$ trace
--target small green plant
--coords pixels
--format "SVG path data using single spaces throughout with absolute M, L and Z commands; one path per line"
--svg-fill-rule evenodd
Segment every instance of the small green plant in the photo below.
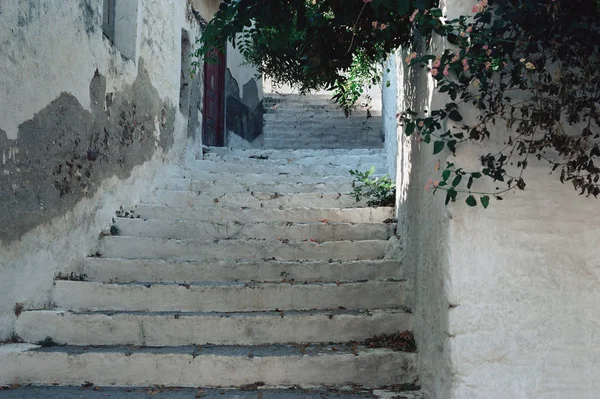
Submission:
M 118 236 L 120 235 L 120 231 L 119 227 L 115 225 L 111 225 L 110 230 L 110 234 L 113 236 Z
M 379 177 L 373 177 L 376 168 L 373 165 L 369 170 L 362 172 L 355 170 L 350 170 L 350 174 L 355 178 L 352 184 L 353 192 L 350 194 L 353 195 L 357 202 L 362 200 L 363 198 L 367 199 L 367 205 L 372 206 L 395 206 L 395 185 L 394 183 L 387 174 Z
M 116 216 L 120 218 L 127 218 L 134 219 L 138 218 L 139 220 L 140 216 L 139 215 L 135 215 L 135 212 L 132 210 L 126 211 L 121 205 L 120 207 L 116 212 Z

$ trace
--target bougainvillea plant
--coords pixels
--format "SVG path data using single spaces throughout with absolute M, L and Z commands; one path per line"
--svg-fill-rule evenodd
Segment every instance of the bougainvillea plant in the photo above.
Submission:
M 203 57 L 227 40 L 236 41 L 248 61 L 258 66 L 260 71 L 287 83 L 296 84 L 304 91 L 320 88 L 338 88 L 336 100 L 346 108 L 351 108 L 358 80 L 368 84 L 386 55 L 398 48 L 413 49 L 405 61 L 411 68 L 424 67 L 435 81 L 437 91 L 449 96 L 444 108 L 421 112 L 406 110 L 397 116 L 406 134 L 418 136 L 418 140 L 432 144 L 434 155 L 446 149 L 453 153 L 464 143 L 489 139 L 493 132 L 501 132 L 505 146 L 495 153 L 481 154 L 481 168 L 465 170 L 450 162 L 440 167 L 440 179 L 430 181 L 425 188 L 446 191 L 446 203 L 456 200 L 459 193 L 464 192 L 468 206 L 488 206 L 491 198 L 502 199 L 505 192 L 526 188 L 523 172 L 533 158 L 549 163 L 549 171 L 557 174 L 561 182 L 569 182 L 581 194 L 598 196 L 600 192 L 600 168 L 596 165 L 600 156 L 600 71 L 598 67 L 600 40 L 600 0 L 484 0 L 474 3 L 470 13 L 451 20 L 446 19 L 435 1 L 390 0 L 293 0 L 274 2 L 263 0 L 242 0 L 238 2 L 225 2 L 214 20 L 207 27 L 196 55 Z M 491 192 L 474 192 L 473 185 L 479 179 L 491 179 L 498 188 Z M 464 121 L 461 112 L 465 103 L 478 111 L 477 121 Z M 449 44 L 439 52 L 430 45 L 437 35 Z M 343 88 L 349 87 L 354 91 L 348 95 Z
M 429 182 L 428 188 L 446 190 L 446 202 L 455 201 L 459 192 L 467 193 L 466 203 L 474 207 L 478 201 L 486 208 L 491 195 L 502 200 L 502 194 L 513 189 L 525 189 L 523 173 L 532 157 L 548 162 L 552 171 L 557 171 L 561 182 L 569 181 L 582 194 L 597 196 L 600 192 L 600 169 L 597 165 L 600 154 L 600 71 L 598 67 L 600 39 L 600 8 L 597 0 L 553 1 L 504 1 L 482 0 L 475 4 L 470 15 L 447 21 L 442 20 L 441 10 L 435 9 L 415 11 L 411 17 L 416 27 L 433 27 L 434 33 L 445 37 L 451 45 L 440 54 L 410 54 L 405 61 L 410 65 L 426 67 L 435 81 L 438 93 L 447 93 L 450 100 L 443 109 L 433 110 L 425 115 L 408 110 L 399 116 L 407 134 L 418 133 L 423 141 L 432 142 L 434 155 L 446 148 L 455 153 L 457 146 L 470 140 L 479 141 L 490 137 L 490 125 L 501 125 L 507 133 L 501 151 L 481 155 L 482 168 L 472 171 L 466 171 L 449 162 L 443 169 L 440 181 Z M 471 191 L 474 180 L 486 177 L 504 184 L 493 193 L 475 193 Z M 479 110 L 476 123 L 462 123 L 461 105 L 467 103 Z M 442 130 L 444 119 L 452 120 L 454 128 Z

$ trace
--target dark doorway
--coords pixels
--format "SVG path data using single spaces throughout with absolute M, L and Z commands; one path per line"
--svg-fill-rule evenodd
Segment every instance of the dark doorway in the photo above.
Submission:
M 220 53 L 215 57 L 218 62 L 209 63 L 205 61 L 204 68 L 204 91 L 203 114 L 203 145 L 225 147 L 224 116 L 224 97 L 226 62 L 226 58 L 224 53 Z

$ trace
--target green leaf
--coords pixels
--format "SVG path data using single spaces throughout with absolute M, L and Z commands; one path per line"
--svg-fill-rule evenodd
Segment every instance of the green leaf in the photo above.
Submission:
M 445 145 L 444 142 L 445 141 L 435 141 L 434 144 L 433 155 L 437 154 L 443 150 Z
M 447 169 L 443 171 L 442 174 L 443 181 L 447 181 L 451 174 L 451 170 Z
M 408 136 L 409 136 L 414 132 L 416 124 L 414 123 L 416 122 L 409 122 L 406 126 L 405 130 L 405 134 Z
M 455 187 L 457 187 L 460 183 L 462 179 L 462 177 L 461 175 L 457 175 L 452 182 L 452 186 Z
M 453 188 L 452 187 L 447 190 L 446 200 L 445 198 L 445 204 L 447 205 L 450 201 L 454 202 L 456 199 L 457 191 Z
M 481 203 L 485 210 L 489 205 L 489 196 L 485 195 L 480 198 Z
M 463 120 L 463 119 L 460 113 L 456 110 L 452 110 L 448 115 L 449 118 L 454 121 L 458 122 Z
M 468 180 L 467 187 L 469 189 L 470 189 L 473 183 L 473 176 L 470 176 Z
M 474 196 L 473 195 L 469 195 L 466 200 L 467 205 L 469 205 L 471 207 L 475 207 L 477 204 L 477 202 Z

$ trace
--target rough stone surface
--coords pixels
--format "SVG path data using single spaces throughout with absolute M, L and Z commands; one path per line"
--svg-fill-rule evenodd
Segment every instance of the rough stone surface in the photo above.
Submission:
M 278 283 L 216 283 L 170 284 L 163 283 L 109 284 L 73 281 L 56 281 L 54 300 L 58 308 L 88 311 L 112 310 L 131 311 L 231 312 L 244 311 L 331 309 L 343 308 L 352 309 L 366 309 L 389 308 L 404 305 L 404 282 L 367 282 L 295 284 L 286 282 Z
M 12 389 L 2 392 L 2 398 L 9 399 L 195 399 L 199 398 L 212 399 L 224 398 L 237 399 L 310 399 L 318 398 L 325 399 L 344 399 L 391 398 L 416 399 L 422 396 L 417 392 L 396 392 L 381 390 L 359 390 L 349 387 L 345 389 L 318 389 L 304 390 L 297 388 L 281 389 L 277 390 L 248 388 L 240 390 L 231 389 L 197 388 L 169 388 L 152 386 L 145 388 L 84 387 L 33 387 Z
M 368 116 L 360 112 L 347 118 L 339 107 L 331 101 L 331 93 L 326 94 L 311 94 L 304 96 L 296 94 L 271 94 L 265 100 L 265 106 L 269 113 L 265 120 L 264 133 L 265 147 L 272 148 L 298 149 L 303 148 L 317 149 L 338 148 L 382 148 L 381 131 L 381 115 Z
M 238 387 L 259 382 L 269 386 L 344 385 L 357 384 L 378 387 L 413 382 L 416 376 L 416 353 L 397 352 L 387 349 L 369 349 L 357 348 L 355 354 L 352 347 L 329 345 L 250 347 L 208 347 L 144 348 L 110 347 L 106 348 L 64 347 L 40 349 L 20 345 L 16 348 L 0 351 L 0 384 L 26 383 L 51 384 L 57 381 L 62 385 L 80 385 L 88 381 L 97 385 L 139 386 L 160 385 L 189 387 L 206 386 Z M 338 372 L 322 372 L 325 370 L 335 370 Z

